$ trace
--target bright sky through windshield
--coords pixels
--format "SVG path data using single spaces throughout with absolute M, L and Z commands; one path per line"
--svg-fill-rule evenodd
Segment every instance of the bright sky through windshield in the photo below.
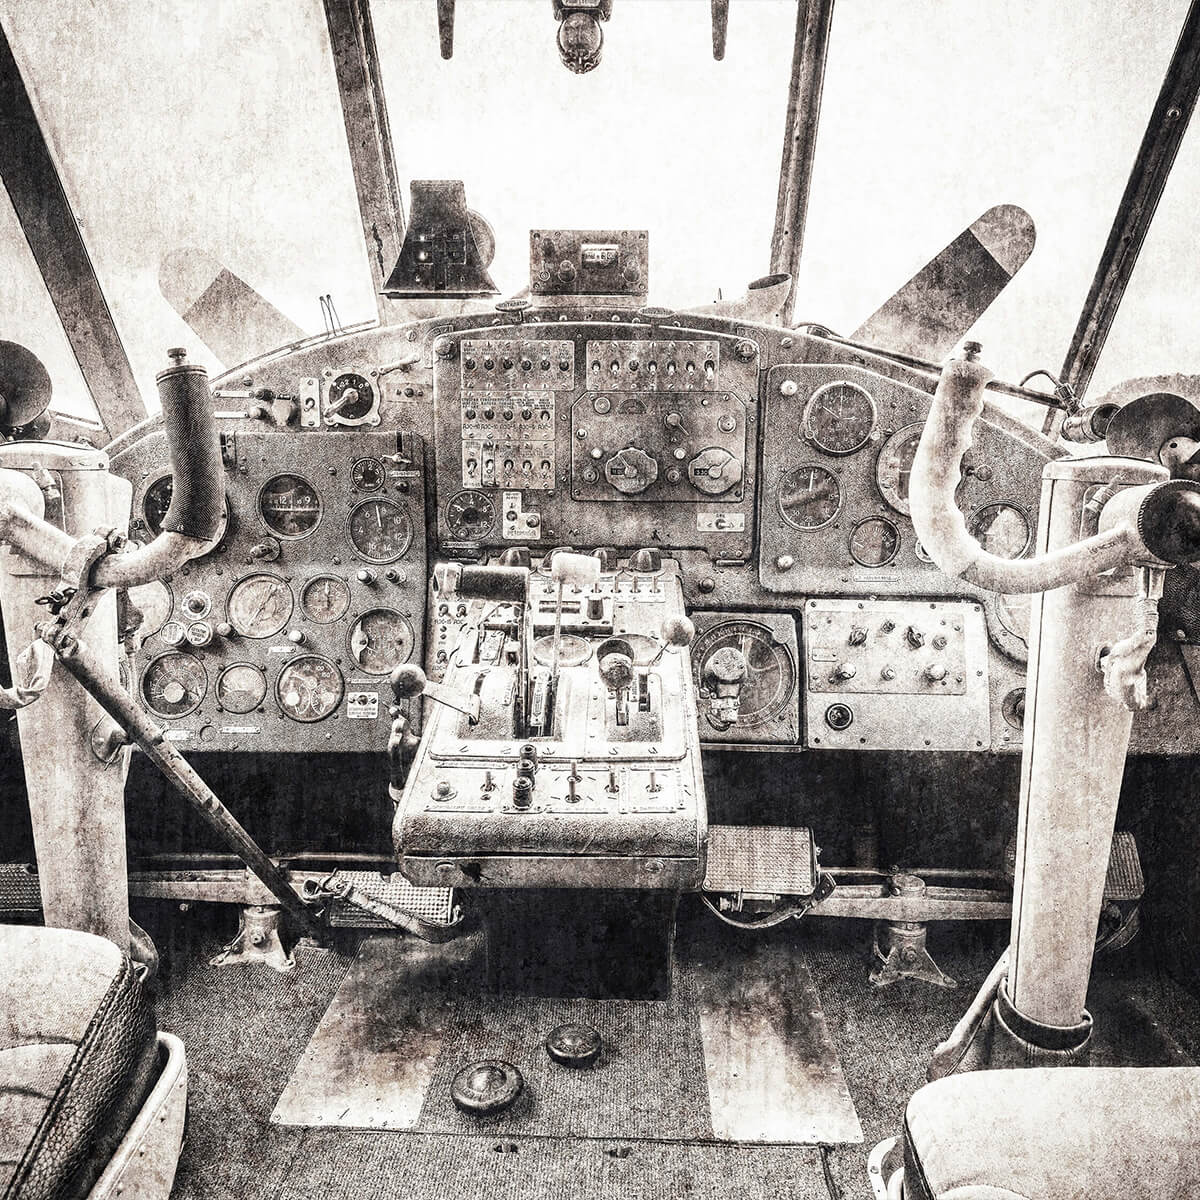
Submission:
M 927 259 L 988 207 L 1007 201 L 1029 209 L 1039 233 L 1032 259 L 976 329 L 989 364 L 1007 378 L 1061 362 L 1186 9 L 1186 0 L 1123 5 L 1082 0 L 950 4 L 942 0 L 838 0 L 796 315 L 848 333 Z M 162 256 L 183 246 L 199 246 L 239 273 L 306 331 L 320 332 L 319 294 L 332 293 L 344 323 L 373 318 L 373 305 L 321 0 L 56 0 L 5 0 L 4 23 L 46 126 L 101 281 L 147 399 L 168 345 L 184 344 L 213 371 L 221 369 L 160 296 L 157 273 Z M 373 10 L 402 186 L 414 178 L 462 177 L 469 202 L 493 224 L 499 245 L 492 275 L 505 294 L 525 283 L 528 229 L 553 225 L 649 228 L 652 300 L 682 307 L 733 293 L 767 270 L 795 16 L 794 0 L 732 0 L 727 58 L 712 61 L 708 0 L 615 0 L 602 64 L 589 76 L 572 76 L 557 59 L 549 0 L 459 0 L 454 60 L 440 60 L 433 0 L 375 0 Z M 1119 325 L 1098 369 L 1092 395 L 1130 375 L 1200 368 L 1187 311 L 1195 290 L 1192 197 L 1200 191 L 1200 159 L 1191 130 Z M 1 336 L 26 343 L 48 362 L 59 408 L 86 412 L 91 405 L 6 197 L 0 192 Z

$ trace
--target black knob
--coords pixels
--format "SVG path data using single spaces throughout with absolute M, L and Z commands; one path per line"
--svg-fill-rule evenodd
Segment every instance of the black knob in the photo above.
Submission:
M 532 805 L 534 785 L 533 780 L 526 775 L 519 775 L 514 779 L 513 788 L 513 805 L 519 809 L 528 809 Z
M 1200 561 L 1200 484 L 1186 479 L 1166 481 L 1153 489 L 1142 504 L 1137 517 L 1138 532 L 1147 548 L 1161 560 L 1178 564 L 1186 564 Z
M 395 697 L 399 700 L 420 696 L 423 692 L 427 682 L 427 678 L 424 672 L 419 666 L 409 663 L 398 664 L 392 671 L 389 681 Z

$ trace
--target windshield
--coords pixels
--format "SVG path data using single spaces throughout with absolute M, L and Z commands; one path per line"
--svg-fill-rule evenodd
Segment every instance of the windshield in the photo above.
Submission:
M 1038 243 L 1027 265 L 975 328 L 990 366 L 1012 380 L 1039 366 L 1058 371 L 1184 16 L 1186 0 L 1120 7 L 1095 0 L 958 5 L 929 0 L 893 4 L 843 1 L 835 13 L 795 316 L 847 334 L 972 220 L 995 203 L 1019 203 L 1037 222 Z M 651 231 L 651 302 L 684 307 L 739 293 L 768 267 L 796 13 L 794 0 L 732 0 L 726 60 L 712 60 L 708 4 L 700 0 L 615 0 L 600 67 L 580 77 L 559 62 L 547 0 L 459 0 L 453 60 L 439 58 L 434 4 L 407 0 L 374 5 L 373 15 L 402 189 L 414 178 L 463 178 L 469 204 L 493 225 L 498 245 L 491 275 L 504 295 L 524 286 L 530 227 L 637 227 Z M 159 290 L 160 263 L 174 251 L 196 247 L 237 273 L 306 333 L 322 332 L 319 295 L 332 294 L 343 325 L 374 318 L 375 310 L 321 0 L 248 0 L 154 5 L 63 0 L 52 24 L 35 0 L 16 0 L 3 21 L 36 104 L 143 395 L 153 403 L 153 378 L 169 345 L 183 344 L 213 371 L 228 367 L 203 348 Z M 1192 137 L 1185 145 L 1126 305 L 1091 388 L 1093 397 L 1130 376 L 1198 367 L 1186 313 L 1192 240 L 1189 202 L 1200 166 Z M 0 251 L 5 267 L 3 336 L 33 348 L 52 372 L 56 408 L 88 413 L 90 401 L 8 200 L 0 197 Z

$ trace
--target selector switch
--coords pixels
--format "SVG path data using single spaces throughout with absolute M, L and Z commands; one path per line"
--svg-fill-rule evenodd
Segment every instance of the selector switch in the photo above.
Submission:
M 726 492 L 739 483 L 742 477 L 741 462 L 723 447 L 710 447 L 703 450 L 688 465 L 688 478 L 694 487 L 705 494 L 716 495 Z
M 853 625 L 847 640 L 850 646 L 863 646 L 867 640 L 868 632 L 865 627 L 858 625 Z
M 914 649 L 918 649 L 924 646 L 926 641 L 924 633 L 915 626 L 910 625 L 906 630 L 905 639 L 908 645 Z
M 612 456 L 605 465 L 604 472 L 606 478 L 611 485 L 623 494 L 632 495 L 642 492 L 656 481 L 659 471 L 657 460 L 637 446 L 628 446 Z

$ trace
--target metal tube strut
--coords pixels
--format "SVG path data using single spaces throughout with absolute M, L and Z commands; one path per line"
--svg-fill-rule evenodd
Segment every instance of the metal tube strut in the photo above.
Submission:
M 1162 84 L 1059 377 L 1081 398 L 1088 386 L 1129 281 L 1190 120 L 1200 89 L 1200 4 L 1193 0 Z
M 0 24 L 0 176 L 92 398 L 105 433 L 111 440 L 145 419 L 147 412 L 125 351 L 7 36 Z
M 802 250 L 834 0 L 798 0 L 797 20 L 777 202 L 777 209 L 772 239 L 770 272 L 791 274 L 792 282 L 782 313 L 781 325 L 789 326 L 793 320 L 796 282 Z

